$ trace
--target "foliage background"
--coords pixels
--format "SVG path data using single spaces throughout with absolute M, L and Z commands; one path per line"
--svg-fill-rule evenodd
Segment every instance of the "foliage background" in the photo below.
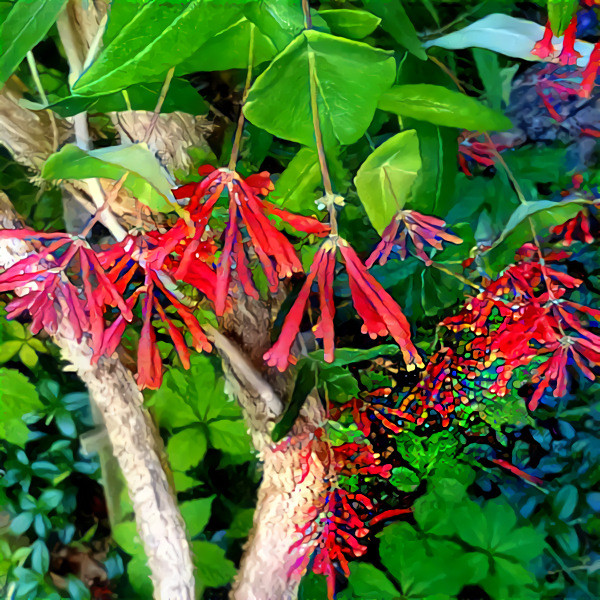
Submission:
M 396 495 L 415 505 L 414 515 L 377 531 L 378 544 L 351 566 L 351 578 L 338 597 L 370 600 L 408 598 L 435 600 L 578 599 L 599 597 L 600 459 L 598 384 L 575 384 L 566 398 L 546 397 L 533 415 L 524 407 L 531 390 L 525 382 L 510 396 L 473 407 L 466 430 L 459 422 L 442 431 L 403 431 L 396 443 L 406 465 L 398 469 L 392 481 Z M 0 588 L 22 599 L 150 598 L 151 589 L 123 483 L 98 430 L 81 384 L 61 369 L 58 355 L 50 343 L 30 336 L 23 324 L 0 319 L 2 411 L 0 419 L 0 529 Z M 208 356 L 194 356 L 191 371 L 182 370 L 166 337 L 159 342 L 170 367 L 163 387 L 146 398 L 163 434 L 182 511 L 193 542 L 199 588 L 207 600 L 225 597 L 251 523 L 259 472 L 239 409 L 225 397 L 219 364 Z M 499 237 L 519 203 L 505 170 L 474 167 L 470 177 L 457 169 L 458 130 L 503 128 L 465 98 L 440 122 L 377 110 L 365 136 L 329 146 L 329 160 L 337 192 L 346 196 L 339 229 L 365 254 L 379 239 L 351 178 L 371 151 L 402 128 L 415 130 L 420 146 L 421 169 L 412 190 L 411 207 L 443 217 L 466 242 L 435 257 L 437 262 L 458 273 L 472 246 Z M 525 110 L 521 101 L 532 66 L 482 50 L 434 51 L 430 53 L 449 67 L 483 105 L 507 113 L 519 132 L 519 143 L 502 155 L 529 200 L 557 199 L 579 172 L 587 192 L 597 193 L 597 149 L 582 157 L 580 136 L 549 118 L 542 103 Z M 207 42 L 178 66 L 162 110 L 208 115 L 213 124 L 208 146 L 191 150 L 194 168 L 176 175 L 181 182 L 192 180 L 200 163 L 227 164 L 244 81 L 249 33 L 268 13 L 247 12 L 231 27 L 227 13 L 215 5 L 203 34 Z M 392 50 L 400 66 L 396 84 L 436 84 L 455 92 L 453 80 L 432 61 L 423 62 L 414 27 L 426 38 L 435 37 L 446 27 L 458 28 L 496 11 L 545 22 L 545 8 L 529 2 L 403 2 L 410 20 L 380 23 L 378 15 L 401 3 L 315 2 L 315 22 L 344 37 Z M 105 113 L 126 108 L 153 110 L 163 77 L 148 76 L 150 63 L 141 60 L 128 70 L 97 64 L 70 90 L 65 59 L 53 25 L 33 50 L 43 87 L 56 116 L 65 118 L 85 109 L 98 132 L 97 146 L 111 146 L 117 135 Z M 251 94 L 239 168 L 241 174 L 265 169 L 277 175 L 274 197 L 289 210 L 318 213 L 320 175 L 314 149 L 275 137 L 255 124 L 275 117 L 257 87 Z M 400 269 L 396 260 L 374 270 L 416 327 L 419 346 L 427 352 L 436 346 L 436 322 L 462 305 L 462 283 L 409 257 Z M 34 228 L 62 228 L 61 194 L 49 184 L 38 186 L 5 150 L 0 155 L 0 184 Z M 394 356 L 382 351 L 392 364 L 363 359 L 352 366 L 321 367 L 320 386 L 332 400 L 344 400 L 362 390 L 390 384 L 400 392 L 411 385 L 410 374 L 399 372 Z M 585 280 L 585 304 L 598 305 L 598 245 L 576 244 L 566 267 Z M 289 26 L 255 38 L 256 76 L 293 35 L 295 12 L 283 1 L 262 4 L 290 14 Z M 103 44 L 135 32 L 129 21 L 144 3 L 116 2 Z M 180 40 L 156 37 L 168 14 L 139 43 L 157 38 L 157 56 L 170 66 L 176 43 L 184 44 L 194 29 L 180 31 Z M 343 302 L 339 309 L 343 345 L 357 347 L 358 327 Z M 324 580 L 311 574 L 304 579 L 299 597 L 318 600 L 326 596 Z M 273 102 L 294 102 L 292 81 L 266 81 Z M 492 270 L 506 266 L 523 240 L 519 235 L 496 254 Z M 544 481 L 538 485 L 498 468 L 492 461 L 499 458 Z M 40 102 L 26 62 L 15 71 L 30 91 L 28 102 Z M 580 37 L 597 40 L 598 26 L 594 11 L 588 11 Z M 299 118 L 298 130 L 284 137 L 302 143 L 307 139 Z M 342 107 L 363 119 L 365 110 L 358 102 Z M 338 296 L 348 298 L 347 281 L 336 281 Z M 53 179 L 64 165 L 58 159 L 46 177 Z M 15 3 L 1 2 L 4 19 Z M 536 132 L 526 126 L 533 118 L 542 123 Z M 303 262 L 310 263 L 311 247 L 303 247 Z M 128 80 L 127 96 L 120 93 L 122 78 Z M 370 85 L 358 80 L 351 83 L 358 88 Z M 556 110 L 570 110 L 568 100 Z M 1 31 L 6 40 L 9 20 Z

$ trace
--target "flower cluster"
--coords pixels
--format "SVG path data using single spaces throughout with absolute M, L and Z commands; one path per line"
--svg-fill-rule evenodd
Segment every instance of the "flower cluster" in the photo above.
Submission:
M 244 179 L 232 170 L 200 167 L 201 182 L 184 185 L 173 192 L 177 199 L 189 198 L 185 215 L 168 228 L 129 235 L 123 240 L 106 247 L 94 246 L 81 237 L 60 233 L 37 232 L 29 229 L 2 230 L 1 237 L 27 240 L 34 249 L 27 257 L 0 274 L 0 291 L 13 291 L 17 297 L 8 304 L 8 318 L 14 318 L 27 311 L 32 318 L 32 331 L 36 333 L 43 329 L 54 335 L 61 324 L 70 326 L 72 338 L 80 342 L 85 334 L 90 335 L 94 361 L 117 350 L 127 326 L 135 318 L 134 311 L 138 306 L 142 325 L 138 349 L 138 386 L 157 389 L 162 381 L 162 360 L 158 349 L 155 322 L 159 321 L 172 342 L 183 366 L 189 367 L 189 345 L 199 351 L 211 349 L 211 345 L 185 296 L 178 288 L 179 282 L 190 285 L 212 302 L 218 315 L 224 313 L 233 278 L 239 282 L 247 295 L 258 298 L 248 262 L 257 257 L 274 292 L 279 280 L 303 269 L 291 242 L 273 225 L 273 220 L 283 221 L 299 232 L 321 236 L 328 233 L 329 227 L 312 218 L 290 213 L 261 198 L 274 188 L 266 172 Z M 228 197 L 228 218 L 216 271 L 213 267 L 218 249 L 208 227 L 212 213 L 223 194 Z
M 600 337 L 592 331 L 600 323 L 600 311 L 568 300 L 568 293 L 581 285 L 581 281 L 548 264 L 565 257 L 564 252 L 546 254 L 543 262 L 539 260 L 538 249 L 526 244 L 519 253 L 520 260 L 494 281 L 490 281 L 482 292 L 468 300 L 458 314 L 443 320 L 441 326 L 455 335 L 454 339 L 445 337 L 446 343 L 428 362 L 424 376 L 415 389 L 402 401 L 401 410 L 417 416 L 416 424 L 438 420 L 446 427 L 456 406 L 469 404 L 477 397 L 502 397 L 508 394 L 513 375 L 518 368 L 530 368 L 530 380 L 537 386 L 529 402 L 529 409 L 534 410 L 544 394 L 552 388 L 555 396 L 563 396 L 566 390 L 568 368 L 577 367 L 587 378 L 594 379 L 593 369 L 600 365 Z
M 317 451 L 313 446 L 325 444 L 333 477 L 328 480 L 327 489 L 314 505 L 309 507 L 307 513 L 302 515 L 297 530 L 300 537 L 290 549 L 290 553 L 301 546 L 304 552 L 293 569 L 297 574 L 303 574 L 312 558 L 312 571 L 327 577 L 328 597 L 333 600 L 335 594 L 337 573 L 350 576 L 348 562 L 364 555 L 367 550 L 366 542 L 372 527 L 383 521 L 411 512 L 411 508 L 388 508 L 384 500 L 374 501 L 364 494 L 357 491 L 348 491 L 343 484 L 344 480 L 351 478 L 365 482 L 377 477 L 385 481 L 391 477 L 392 464 L 376 451 L 366 438 L 356 434 L 347 440 L 331 440 L 323 429 L 319 428 L 307 448 L 306 465 L 310 464 L 310 454 Z M 336 412 L 343 412 L 345 408 L 341 407 Z M 321 449 L 319 455 L 325 454 Z
M 422 364 L 421 358 L 411 341 L 410 326 L 399 306 L 368 271 L 348 242 L 340 238 L 332 236 L 325 240 L 315 255 L 312 266 L 296 300 L 286 316 L 279 338 L 269 351 L 265 353 L 264 358 L 270 366 L 274 366 L 283 372 L 294 359 L 290 354 L 292 346 L 299 332 L 313 284 L 316 280 L 319 294 L 320 316 L 313 329 L 315 337 L 323 340 L 325 359 L 328 363 L 333 361 L 335 347 L 333 322 L 335 311 L 333 295 L 333 282 L 336 272 L 338 249 L 340 253 L 348 275 L 353 304 L 358 314 L 363 321 L 362 332 L 374 339 L 378 336 L 391 335 L 399 345 L 406 363 L 411 369 Z
M 272 292 L 278 289 L 279 280 L 303 270 L 292 244 L 274 225 L 269 216 L 279 218 L 297 231 L 321 236 L 329 233 L 329 226 L 314 219 L 290 213 L 261 198 L 260 195 L 266 196 L 274 187 L 266 172 L 250 176 L 244 180 L 239 174 L 224 168 L 218 169 L 206 165 L 198 171 L 206 177 L 199 183 L 189 183 L 173 191 L 177 199 L 190 199 L 186 208 L 194 222 L 205 226 L 222 194 L 228 196 L 228 217 L 221 254 L 217 267 L 215 295 L 215 307 L 217 315 L 222 315 L 226 307 L 226 301 L 233 275 L 237 279 L 248 296 L 258 299 L 258 293 L 254 285 L 248 262 L 249 257 L 259 259 Z
M 365 264 L 369 268 L 377 261 L 383 266 L 393 252 L 398 253 L 402 261 L 408 255 L 407 246 L 407 238 L 410 239 L 415 249 L 415 255 L 429 265 L 433 262 L 425 252 L 424 248 L 426 243 L 440 252 L 443 248 L 442 242 L 449 242 L 455 244 L 463 243 L 460 238 L 446 231 L 446 223 L 440 219 L 432 216 L 424 215 L 414 210 L 403 210 L 398 212 L 392 221 L 383 232 L 381 241 L 375 249 Z
M 565 65 L 573 65 L 577 63 L 577 59 L 582 55 L 573 48 L 576 41 L 577 27 L 577 15 L 574 15 L 572 19 L 564 33 L 562 49 L 558 58 L 558 62 Z M 554 59 L 556 52 L 553 42 L 553 34 L 550 22 L 548 21 L 545 28 L 542 40 L 536 42 L 531 53 L 542 59 Z

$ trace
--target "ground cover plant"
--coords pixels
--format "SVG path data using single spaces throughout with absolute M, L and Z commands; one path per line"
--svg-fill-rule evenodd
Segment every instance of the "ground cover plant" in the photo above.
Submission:
M 597 598 L 600 592 L 597 372 L 600 365 L 597 141 L 600 136 L 598 10 L 595 1 L 542 1 L 259 0 L 20 0 L 0 3 L 0 556 L 0 590 L 8 599 L 365 599 L 480 600 Z

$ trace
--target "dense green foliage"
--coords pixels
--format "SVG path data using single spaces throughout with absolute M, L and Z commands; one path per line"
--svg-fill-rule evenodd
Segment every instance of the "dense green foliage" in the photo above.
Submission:
M 575 97 L 552 99 L 564 122 L 551 119 L 542 100 L 525 115 L 518 89 L 539 76 L 535 66 L 492 44 L 451 50 L 423 44 L 498 12 L 544 24 L 548 13 L 545 2 L 352 0 L 311 1 L 312 28 L 306 28 L 300 0 L 154 2 L 113 0 L 99 52 L 83 72 L 71 74 L 55 21 L 65 3 L 60 0 L 0 2 L 0 83 L 18 80 L 26 90 L 21 106 L 65 119 L 87 111 L 96 146 L 92 151 L 67 143 L 46 159 L 36 179 L 5 149 L 0 153 L 0 186 L 34 230 L 65 229 L 58 180 L 98 177 L 123 181 L 124 188 L 154 212 L 184 214 L 171 189 L 196 180 L 199 166 L 229 164 L 240 106 L 246 118 L 237 170 L 243 177 L 266 169 L 274 175 L 270 200 L 289 211 L 325 220 L 329 201 L 337 205 L 339 234 L 366 258 L 396 213 L 404 209 L 442 218 L 462 241 L 433 252 L 433 266 L 413 255 L 372 267 L 371 273 L 404 309 L 418 350 L 431 357 L 441 344 L 440 320 L 459 311 L 472 287 L 493 279 L 515 260 L 515 253 L 536 235 L 545 249 L 563 250 L 563 238 L 549 229 L 572 218 L 598 196 L 598 151 L 582 149 L 583 130 L 595 124 L 568 120 L 582 108 Z M 529 370 L 516 371 L 510 393 L 502 397 L 488 393 L 492 370 L 447 427 L 406 425 L 393 441 L 394 470 L 384 485 L 373 478 L 339 477 L 344 489 L 366 493 L 394 508 L 415 508 L 399 521 L 375 526 L 367 554 L 351 563 L 348 581 L 339 576 L 337 598 L 363 600 L 581 600 L 600 596 L 600 460 L 598 384 L 573 378 L 568 394 L 556 399 L 549 389 L 535 412 L 526 407 L 534 388 Z M 32 337 L 25 319 L 7 321 L 2 314 L 0 325 L 0 593 L 19 600 L 150 599 L 153 589 L 122 477 L 112 459 L 81 383 L 61 369 L 59 353 L 46 336 Z M 186 371 L 164 324 L 156 322 L 157 345 L 166 366 L 162 387 L 145 393 L 146 404 L 163 435 L 179 503 L 192 543 L 200 598 L 225 598 L 250 529 L 260 475 L 240 407 L 226 395 L 220 363 L 213 355 L 194 354 Z M 407 371 L 396 346 L 362 336 L 352 305 L 348 275 L 342 271 L 335 278 L 337 352 L 333 363 L 312 347 L 297 363 L 296 387 L 272 436 L 276 442 L 286 437 L 312 387 L 333 408 L 386 386 L 400 399 L 416 385 L 420 373 Z M 123 143 L 108 112 L 156 109 L 166 115 L 177 111 L 210 118 L 207 145 L 188 148 L 190 168 L 169 174 L 145 142 Z M 584 306 L 600 306 L 599 244 L 574 241 L 563 270 L 584 281 L 573 297 Z M 324 198 L 313 116 L 316 107 L 335 198 Z M 328 436 L 340 443 L 366 439 L 351 419 L 329 422 Z M 575 2 L 549 2 L 553 32 L 563 33 L 571 20 Z M 324 577 L 308 573 L 299 589 L 302 600 L 320 600 L 328 596 Z M 307 272 L 317 248 L 315 235 L 301 237 L 285 224 Z M 483 133 L 508 132 L 494 144 L 503 152 L 479 161 L 466 152 L 474 143 L 492 144 Z M 582 8 L 580 38 L 596 41 L 599 29 L 594 11 Z M 274 340 L 299 290 L 299 280 L 292 281 L 274 326 Z M 128 326 L 123 339 L 124 355 L 133 363 L 140 337 L 138 326 Z M 268 298 L 269 284 L 256 259 L 250 267 L 262 299 Z M 217 323 L 210 304 L 198 306 L 199 321 Z M 225 209 L 218 207 L 212 217 L 221 227 L 228 221 Z M 534 118 L 542 124 L 536 138 L 525 125 Z M 253 81 L 243 102 L 244 84 L 248 68 Z M 598 228 L 593 205 L 588 207 L 594 235 Z

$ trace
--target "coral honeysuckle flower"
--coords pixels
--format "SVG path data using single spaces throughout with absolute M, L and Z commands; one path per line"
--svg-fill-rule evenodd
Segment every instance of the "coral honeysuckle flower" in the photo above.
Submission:
M 7 305 L 8 318 L 15 318 L 27 310 L 32 318 L 31 331 L 37 334 L 42 328 L 51 334 L 56 333 L 60 316 L 66 317 L 72 328 L 74 339 L 80 342 L 84 332 L 89 334 L 100 345 L 104 330 L 104 306 L 116 306 L 127 320 L 134 317 L 115 285 L 107 275 L 95 252 L 85 240 L 67 234 L 38 232 L 28 229 L 14 230 L 1 230 L 1 238 L 17 238 L 31 241 L 39 249 L 13 265 L 0 274 L 0 291 L 14 291 L 18 297 Z M 85 298 L 81 294 L 81 290 L 73 283 L 72 278 L 82 285 Z
M 176 274 L 182 271 L 182 264 L 185 259 L 185 250 L 179 262 L 170 254 L 165 254 L 165 250 L 173 251 L 179 234 L 175 232 L 173 240 L 160 236 L 129 236 L 100 255 L 99 259 L 109 277 L 124 295 L 127 288 L 137 275 L 143 275 L 143 284 L 128 298 L 134 306 L 139 295 L 142 300 L 143 325 L 138 352 L 138 386 L 156 389 L 162 383 L 162 363 L 156 344 L 156 335 L 151 322 L 154 310 L 165 325 L 184 368 L 189 368 L 189 354 L 183 334 L 168 315 L 160 302 L 165 300 L 173 307 L 191 335 L 193 347 L 198 351 L 210 351 L 212 347 L 191 309 L 184 305 L 176 287 Z M 206 269 L 206 273 L 196 276 L 195 285 L 209 297 L 213 294 L 215 274 L 207 265 L 199 260 L 190 260 L 188 266 L 183 268 L 182 281 L 191 273 L 200 273 L 200 269 Z M 110 354 L 116 350 L 126 326 L 125 320 L 120 314 L 108 329 L 94 357 L 96 361 L 102 354 Z
M 255 254 L 262 266 L 272 291 L 276 291 L 279 280 L 302 270 L 301 264 L 292 245 L 282 232 L 276 229 L 268 217 L 270 215 L 280 218 L 298 231 L 320 235 L 328 234 L 329 228 L 315 219 L 291 214 L 260 198 L 258 194 L 267 195 L 274 187 L 267 172 L 252 175 L 245 180 L 238 174 L 225 168 L 217 169 L 208 165 L 199 169 L 199 173 L 206 176 L 201 182 L 185 185 L 173 191 L 177 199 L 191 198 L 187 207 L 191 220 L 205 225 L 221 195 L 225 190 L 229 198 L 229 215 L 222 252 L 217 269 L 215 304 L 216 314 L 223 315 L 232 275 L 236 275 L 246 294 L 258 298 L 247 260 L 245 246 Z M 246 233 L 249 239 L 246 243 Z
M 555 48 L 552 43 L 553 34 L 549 20 L 546 24 L 543 37 L 540 41 L 536 42 L 533 49 L 531 53 L 537 56 L 542 59 L 545 59 L 555 54 Z
M 575 14 L 564 33 L 563 44 L 561 52 L 559 56 L 559 62 L 564 65 L 576 65 L 579 58 L 581 58 L 581 54 L 574 49 L 574 45 L 576 41 L 577 27 L 577 15 Z
M 600 69 L 600 42 L 596 42 L 592 51 L 588 63 L 585 68 L 582 75 L 583 78 L 580 86 L 579 93 L 583 98 L 589 98 L 596 83 L 599 67 Z
M 335 237 L 329 237 L 322 245 L 315 255 L 310 271 L 301 289 L 284 322 L 279 338 L 264 357 L 268 364 L 283 371 L 292 360 L 290 356 L 291 347 L 299 332 L 305 309 L 308 302 L 313 282 L 317 280 L 320 304 L 320 317 L 313 330 L 316 337 L 324 340 L 324 357 L 327 362 L 332 362 L 334 357 L 334 333 L 333 320 L 335 311 L 332 285 L 335 272 L 337 250 L 339 249 L 347 270 L 352 299 L 355 309 L 363 321 L 362 331 L 374 339 L 378 336 L 391 335 L 400 346 L 404 359 L 409 369 L 423 364 L 419 355 L 411 340 L 410 326 L 399 306 L 368 271 L 355 252 L 345 240 Z
M 567 390 L 567 365 L 575 364 L 587 378 L 593 381 L 596 377 L 590 368 L 600 366 L 600 347 L 583 337 L 557 336 L 554 341 L 545 346 L 545 351 L 550 352 L 550 357 L 535 370 L 532 382 L 538 385 L 528 404 L 530 410 L 535 410 L 548 387 L 553 383 L 555 384 L 554 397 L 561 397 L 565 395 Z
M 460 238 L 445 231 L 446 223 L 441 219 L 423 214 L 410 210 L 404 210 L 398 212 L 392 221 L 383 232 L 381 241 L 366 262 L 368 269 L 377 261 L 383 266 L 393 251 L 397 251 L 403 261 L 407 255 L 407 235 L 411 240 L 415 248 L 415 255 L 428 265 L 432 262 L 429 256 L 424 252 L 424 244 L 428 244 L 439 251 L 443 249 L 442 241 L 458 244 L 463 243 Z
M 588 211 L 582 209 L 576 216 L 561 224 L 550 228 L 551 233 L 561 236 L 563 246 L 571 246 L 575 240 L 590 244 L 594 241 L 594 237 L 591 232 L 591 228 L 592 222 Z

